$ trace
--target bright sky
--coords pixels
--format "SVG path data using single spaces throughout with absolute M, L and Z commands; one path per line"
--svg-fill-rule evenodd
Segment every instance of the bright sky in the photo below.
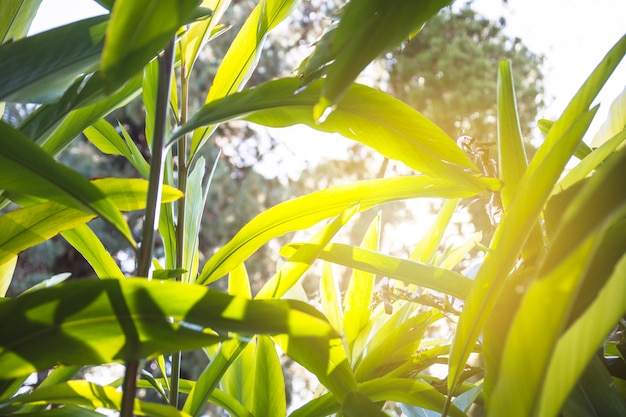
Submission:
M 475 0 L 474 5 L 477 10 L 493 19 L 503 16 L 507 19 L 507 33 L 511 36 L 518 36 L 533 52 L 545 54 L 546 58 L 544 69 L 547 109 L 540 117 L 553 119 L 558 117 L 577 89 L 590 73 L 606 52 L 618 41 L 625 31 L 626 0 L 594 0 L 582 2 L 577 0 L 509 0 L 507 5 L 501 0 Z M 105 12 L 96 2 L 87 0 L 43 0 L 39 13 L 35 19 L 31 32 L 36 32 L 65 23 Z M 610 102 L 626 87 L 626 62 L 622 62 L 597 100 L 603 103 L 593 126 L 598 127 L 606 116 Z M 464 0 L 457 0 L 456 5 L 462 5 Z M 320 149 L 319 142 L 315 148 Z

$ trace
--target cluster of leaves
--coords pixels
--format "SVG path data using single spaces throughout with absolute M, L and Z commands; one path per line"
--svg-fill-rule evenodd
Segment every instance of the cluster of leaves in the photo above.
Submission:
M 492 415 L 549 416 L 594 408 L 598 414 L 624 414 L 625 400 L 595 352 L 626 311 L 625 219 L 626 196 L 620 183 L 626 172 L 626 133 L 619 105 L 592 150 L 581 142 L 597 109 L 590 104 L 626 52 L 626 36 L 620 40 L 594 71 L 557 121 L 544 123 L 545 141 L 527 165 L 509 61 L 499 63 L 497 89 L 499 178 L 489 177 L 442 129 L 408 105 L 375 89 L 354 83 L 354 79 L 373 59 L 414 35 L 447 1 L 364 0 L 347 3 L 294 78 L 281 78 L 245 88 L 263 50 L 267 34 L 295 10 L 298 1 L 261 0 L 249 14 L 223 58 L 202 107 L 191 115 L 188 104 L 189 81 L 201 47 L 223 32 L 221 21 L 231 2 L 223 0 L 145 0 L 99 1 L 110 13 L 24 38 L 40 1 L 9 1 L 0 19 L 0 100 L 43 104 L 16 128 L 0 121 L 0 186 L 3 203 L 17 206 L 0 217 L 0 289 L 5 295 L 19 252 L 60 234 L 88 260 L 98 278 L 65 283 L 57 276 L 13 298 L 0 299 L 0 316 L 5 324 L 0 335 L 0 412 L 4 414 L 61 415 L 99 415 L 99 409 L 119 410 L 124 415 L 200 415 L 209 401 L 238 416 L 287 415 L 283 375 L 276 347 L 317 377 L 325 392 L 292 412 L 295 416 L 380 415 L 385 400 L 399 402 L 407 415 L 432 410 L 451 416 L 464 416 L 472 404 L 481 404 Z M 317 130 L 341 134 L 409 167 L 419 174 L 362 181 L 321 190 L 278 204 L 255 217 L 201 266 L 198 235 L 214 165 L 200 154 L 221 123 L 239 119 L 275 128 L 303 124 Z M 331 242 L 354 215 L 387 202 L 428 197 L 447 199 L 435 223 L 406 260 L 379 252 L 380 219 L 376 216 L 358 247 Z M 459 199 L 500 193 L 502 215 L 474 280 L 452 269 L 475 243 L 438 255 L 439 242 Z M 104 178 L 91 181 L 54 159 L 81 132 L 103 153 L 125 157 L 142 178 Z M 286 262 L 253 294 L 245 264 L 261 246 L 286 233 L 325 223 L 307 242 L 294 242 L 280 249 Z M 132 139 L 103 118 L 141 93 L 146 113 L 146 138 L 151 150 L 148 163 Z M 87 223 L 96 216 L 108 221 L 137 253 L 137 277 L 126 277 Z M 73 378 L 81 367 L 112 362 L 126 363 L 125 379 L 105 386 Z M 301 277 L 317 259 L 324 262 L 318 310 L 301 298 Z M 211 361 L 195 381 L 180 378 L 180 350 L 201 349 Z M 459 316 L 453 342 L 426 337 L 433 323 Z M 334 262 L 353 269 L 343 298 L 331 266 Z M 140 246 L 123 213 L 144 209 Z M 40 386 L 24 392 L 21 387 L 32 372 L 52 369 Z M 144 371 L 137 380 L 140 359 L 156 359 L 161 376 Z M 137 387 L 155 390 L 161 403 L 134 398 Z M 446 381 L 428 375 L 433 364 L 449 363 Z M 165 255 L 160 262 L 151 253 L 158 228 Z M 482 353 L 485 368 L 466 365 L 471 353 Z M 572 154 L 582 161 L 564 177 L 562 173 Z M 227 292 L 206 287 L 228 276 Z M 394 283 L 375 288 L 375 276 L 387 276 Z M 173 78 L 173 66 L 179 68 L 180 79 Z M 188 395 L 179 405 L 179 392 Z

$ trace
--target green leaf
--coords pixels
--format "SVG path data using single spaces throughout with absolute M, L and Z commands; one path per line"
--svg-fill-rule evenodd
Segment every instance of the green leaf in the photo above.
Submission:
M 363 0 L 356 2 L 349 2 L 341 11 L 338 24 L 324 34 L 312 56 L 305 61 L 299 73 L 303 78 L 302 85 L 308 85 L 311 80 L 327 74 L 319 103 L 315 111 L 315 118 L 319 119 L 329 107 L 336 105 L 344 93 L 362 70 L 374 59 L 408 39 L 423 26 L 425 22 L 439 10 L 450 4 L 451 0 L 435 0 L 414 2 L 401 0 Z
M 459 199 L 448 199 L 438 212 L 437 217 L 428 230 L 415 247 L 409 257 L 409 259 L 419 262 L 427 263 L 431 263 L 434 259 L 442 239 L 444 233 L 458 204 Z
M 118 210 L 99 189 L 79 174 L 55 161 L 41 149 L 20 133 L 4 123 L 0 121 L 0 188 L 44 198 L 90 213 L 100 215 L 122 233 L 130 243 L 134 243 L 131 233 L 124 219 Z
M 326 316 L 333 327 L 339 334 L 344 332 L 343 326 L 344 320 L 341 304 L 341 293 L 339 288 L 338 281 L 333 272 L 331 264 L 324 262 L 319 284 L 320 303 L 322 311 Z
M 97 69 L 100 58 L 108 16 L 97 16 L 54 29 L 4 45 L 0 49 L 0 101 L 47 103 L 57 101 L 80 74 L 91 72 Z
M 120 411 L 121 409 L 122 392 L 118 391 L 113 387 L 107 386 L 102 386 L 86 381 L 71 381 L 67 382 L 40 388 L 30 393 L 20 395 L 11 400 L 13 405 L 17 405 L 41 402 L 45 402 L 49 404 L 63 404 L 76 405 L 96 409 L 101 408 Z M 168 417 L 178 417 L 189 416 L 185 413 L 181 412 L 170 406 L 151 403 L 135 399 L 133 411 L 136 415 L 143 416 Z
M 343 415 L 347 417 L 358 417 L 367 415 L 373 417 L 385 417 L 389 415 L 381 410 L 381 406 L 379 403 L 378 405 L 371 401 L 368 397 L 361 393 L 356 391 L 351 391 L 346 397 L 342 405 Z
M 256 348 L 254 390 L 251 396 L 254 400 L 251 409 L 252 413 L 257 416 L 281 416 L 286 415 L 286 409 L 285 386 L 283 374 L 279 358 L 274 344 L 268 336 L 258 336 Z
M 509 211 L 504 216 L 494 235 L 491 252 L 487 254 L 485 261 L 477 276 L 459 321 L 451 353 L 449 365 L 450 371 L 448 382 L 449 391 L 453 392 L 460 380 L 467 359 L 478 337 L 487 318 L 492 312 L 502 288 L 505 279 L 514 264 L 527 236 L 536 222 L 554 184 L 558 179 L 565 165 L 586 131 L 595 111 L 587 110 L 610 75 L 626 52 L 626 35 L 616 45 L 604 58 L 569 104 L 563 114 L 550 129 L 543 144 L 534 157 L 519 184 Z
M 471 159 L 439 128 L 413 108 L 390 96 L 372 88 L 355 84 L 350 87 L 336 109 L 324 122 L 318 123 L 312 118 L 312 109 L 319 97 L 322 82 L 316 82 L 303 91 L 297 92 L 298 78 L 286 78 L 269 82 L 206 104 L 182 126 L 174 131 L 170 140 L 174 140 L 193 129 L 235 119 L 243 119 L 270 127 L 285 127 L 301 123 L 321 131 L 340 134 L 372 148 L 389 158 L 401 161 L 410 167 L 427 175 L 452 180 L 465 189 L 480 192 L 487 188 L 498 189 L 498 180 L 478 177 L 478 171 Z
M 3 233 L 0 237 L 0 263 L 9 259 L 23 250 L 45 241 L 59 233 L 84 224 L 93 219 L 96 215 L 52 202 L 45 202 L 9 212 L 0 217 L 0 227 Z M 92 182 L 120 211 L 138 210 L 145 207 L 147 188 L 147 181 L 138 179 L 100 179 Z M 163 186 L 162 202 L 168 202 L 178 199 L 182 194 L 178 190 L 168 186 Z
M 598 131 L 592 140 L 591 143 L 593 147 L 600 147 L 600 146 L 626 128 L 626 87 L 614 100 L 610 106 L 607 118 Z
M 12 280 L 14 271 L 17 261 L 17 256 L 7 258 L 4 262 L 0 262 L 0 297 L 5 297 Z
M 382 254 L 377 252 L 353 246 L 338 243 L 328 245 L 319 255 L 320 259 L 349 267 L 400 280 L 406 283 L 417 285 L 455 296 L 462 299 L 466 299 L 473 281 L 453 271 L 405 259 Z M 281 255 L 288 256 L 304 245 L 295 243 L 285 246 L 281 251 Z
M 375 274 L 357 269 L 353 269 L 352 273 L 344 299 L 344 309 L 343 326 L 348 348 L 349 358 L 353 363 L 352 350 L 354 342 L 361 330 L 366 324 L 370 317 L 372 295 L 375 281 Z M 361 243 L 361 248 L 372 250 L 378 250 L 380 234 L 381 218 L 381 212 L 379 212 L 367 229 Z
M 206 104 L 238 91 L 243 87 L 256 67 L 261 55 L 267 34 L 277 25 L 288 16 L 298 2 L 297 0 L 261 0 L 251 12 L 229 48 L 213 80 L 213 84 L 207 96 Z M 192 140 L 190 156 L 193 157 L 202 146 L 212 131 L 212 127 L 195 131 Z
M 182 65 L 186 68 L 187 74 L 190 74 L 199 52 L 206 42 L 215 37 L 220 33 L 222 33 L 222 29 L 217 24 L 220 20 L 230 4 L 230 0 L 204 0 L 201 5 L 203 7 L 213 11 L 213 14 L 207 19 L 193 23 L 181 38 L 179 44 L 182 51 L 181 56 Z
M 196 417 L 200 416 L 203 411 L 208 400 L 217 393 L 217 386 L 221 384 L 228 392 L 230 386 L 234 385 L 242 389 L 245 383 L 250 383 L 252 379 L 239 377 L 235 369 L 240 370 L 237 364 L 238 360 L 248 345 L 249 339 L 244 340 L 235 338 L 223 342 L 219 347 L 218 351 L 211 359 L 209 364 L 200 375 L 190 391 L 182 410 Z M 240 398 L 232 394 L 232 389 L 229 392 L 231 398 L 238 403 L 240 407 L 247 410 L 241 403 Z
M 72 229 L 62 232 L 63 238 L 69 243 L 81 254 L 94 270 L 94 271 L 99 278 L 114 278 L 121 279 L 125 277 L 123 273 L 117 265 L 115 261 L 95 234 L 85 223 Z
M 546 375 L 543 391 L 540 400 L 538 415 L 542 417 L 555 415 L 561 407 L 578 378 L 583 372 L 585 367 L 614 325 L 626 312 L 626 256 L 622 256 L 610 278 L 586 311 L 560 338 L 554 350 Z M 599 387 L 606 390 L 606 386 Z
M 223 276 L 246 259 L 264 244 L 272 239 L 288 232 L 307 228 L 327 218 L 335 216 L 358 203 L 360 212 L 384 202 L 420 197 L 433 197 L 454 198 L 475 195 L 471 192 L 464 190 L 452 182 L 434 179 L 423 176 L 410 176 L 366 181 L 342 186 L 333 187 L 282 203 L 258 215 L 248 223 L 206 263 L 197 281 L 201 284 L 215 281 Z
M 344 225 L 348 222 L 358 209 L 355 205 L 341 213 L 331 222 L 325 227 L 313 236 L 309 241 L 309 246 L 297 250 L 288 257 L 289 258 L 281 267 L 277 273 L 270 278 L 256 295 L 257 299 L 281 298 L 293 287 L 309 268 L 313 262 L 317 259 L 321 251 Z
M 384 377 L 364 382 L 358 385 L 358 391 L 374 402 L 385 401 L 395 401 L 413 405 L 424 408 L 441 412 L 446 398 L 429 384 L 418 380 L 399 378 L 386 378 Z M 293 417 L 302 417 L 312 415 L 326 416 L 337 412 L 341 409 L 341 405 L 330 395 L 326 394 L 311 401 L 302 407 L 294 411 L 290 416 Z M 466 417 L 465 413 L 458 409 L 456 406 L 452 405 L 449 411 L 448 417 Z
M 106 30 L 107 41 L 102 54 L 101 66 L 103 78 L 111 89 L 120 85 L 139 73 L 150 60 L 158 54 L 168 41 L 172 40 L 179 28 L 189 20 L 199 3 L 199 0 L 117 0 L 111 11 L 111 18 Z
M 63 363 L 79 365 L 138 359 L 176 351 L 196 348 L 216 343 L 223 338 L 208 330 L 257 334 L 288 334 L 290 341 L 300 339 L 318 341 L 322 345 L 339 340 L 331 327 L 315 309 L 302 302 L 278 300 L 253 301 L 216 292 L 202 286 L 172 282 L 160 282 L 141 279 L 105 280 L 82 280 L 43 289 L 0 303 L 0 317 L 5 324 L 0 339 L 0 374 L 4 378 L 12 378 Z M 47 350 L 40 350 L 43 344 Z
M 183 242 L 183 262 L 182 266 L 190 272 L 181 277 L 184 283 L 195 280 L 198 270 L 198 258 L 199 236 L 198 232 L 201 228 L 202 217 L 206 203 L 210 182 L 204 181 L 206 166 L 206 162 L 203 156 L 197 159 L 194 169 L 188 174 L 186 186 L 185 195 L 191 196 L 185 200 L 185 224 Z
M 5 0 L 0 3 L 0 45 L 10 41 L 14 41 L 22 38 L 26 36 L 33 20 L 40 6 L 41 0 Z
M 599 357 L 594 356 L 570 394 L 561 412 L 564 417 L 611 416 L 616 416 L 626 414 L 626 401 L 618 390 L 613 381 L 609 372 Z

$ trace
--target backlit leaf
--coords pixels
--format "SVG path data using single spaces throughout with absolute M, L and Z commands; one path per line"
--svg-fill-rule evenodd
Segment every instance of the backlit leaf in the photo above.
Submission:
M 0 3 L 0 45 L 12 40 L 17 40 L 26 36 L 33 20 L 39 8 L 41 0 L 5 0 Z

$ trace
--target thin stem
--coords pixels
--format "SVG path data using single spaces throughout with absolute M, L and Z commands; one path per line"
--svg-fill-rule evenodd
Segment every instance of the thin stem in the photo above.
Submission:
M 150 267 L 153 255 L 154 239 L 158 223 L 162 187 L 165 137 L 167 133 L 167 126 L 168 110 L 171 76 L 173 65 L 174 43 L 173 39 L 159 57 L 159 70 L 155 118 L 154 135 L 152 147 L 152 154 L 150 168 L 149 183 L 142 239 L 138 254 L 137 269 L 137 276 L 150 278 Z M 124 380 L 124 386 L 121 410 L 121 417 L 132 417 L 139 365 L 139 360 L 127 362 Z
M 184 268 L 185 237 L 186 211 L 186 202 L 185 195 L 177 201 L 176 249 L 176 257 L 175 268 Z M 178 148 L 178 189 L 185 193 L 186 189 L 188 172 L 187 159 L 187 134 L 179 139 L 177 144 Z M 181 352 L 176 352 L 172 354 L 172 365 L 169 398 L 170 405 L 178 408 L 178 400 L 180 373 Z M 181 104 L 180 125 L 186 123 L 188 115 L 188 85 L 189 83 L 186 64 L 183 60 L 181 67 Z M 176 278 L 182 281 L 182 275 Z

